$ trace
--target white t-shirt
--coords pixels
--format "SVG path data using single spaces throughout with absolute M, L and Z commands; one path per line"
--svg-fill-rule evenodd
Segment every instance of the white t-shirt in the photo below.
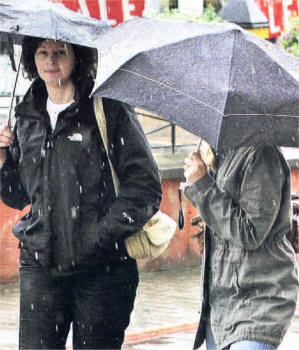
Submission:
M 50 117 L 51 124 L 52 130 L 54 130 L 56 125 L 58 114 L 64 110 L 70 105 L 75 101 L 72 101 L 65 104 L 56 104 L 51 101 L 49 97 L 48 96 L 47 103 L 47 107 L 46 107 Z

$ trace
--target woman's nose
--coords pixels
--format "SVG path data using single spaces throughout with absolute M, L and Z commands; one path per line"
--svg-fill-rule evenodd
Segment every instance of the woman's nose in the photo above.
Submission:
M 47 63 L 51 64 L 55 64 L 56 62 L 56 58 L 55 53 L 49 53 L 47 57 Z

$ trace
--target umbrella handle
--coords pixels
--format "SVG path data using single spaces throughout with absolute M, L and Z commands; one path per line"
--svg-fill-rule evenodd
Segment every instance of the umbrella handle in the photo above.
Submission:
M 19 74 L 20 70 L 22 55 L 23 54 L 21 54 L 17 69 L 16 76 L 14 83 L 13 91 L 12 92 L 10 104 L 8 117 L 7 124 L 11 130 L 11 118 L 13 102 L 15 95 L 16 88 Z
M 178 188 L 179 200 L 179 219 L 178 224 L 179 222 L 179 228 L 180 230 L 184 228 L 184 215 L 182 205 L 182 189 L 180 188 Z

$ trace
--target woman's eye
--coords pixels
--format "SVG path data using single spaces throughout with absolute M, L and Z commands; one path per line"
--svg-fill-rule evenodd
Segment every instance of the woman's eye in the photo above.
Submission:
M 56 55 L 59 55 L 57 56 L 62 55 L 66 55 L 67 54 L 66 50 L 58 50 L 56 53 Z
M 44 50 L 40 50 L 40 52 L 39 50 L 37 54 L 43 56 L 43 55 L 47 55 L 47 52 Z

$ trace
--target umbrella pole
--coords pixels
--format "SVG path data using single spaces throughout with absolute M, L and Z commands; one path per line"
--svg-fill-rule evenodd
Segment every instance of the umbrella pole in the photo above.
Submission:
M 21 64 L 22 54 L 21 54 L 17 69 L 16 76 L 14 83 L 13 91 L 12 92 L 10 104 L 8 117 L 7 124 L 9 127 L 10 129 L 11 127 L 11 116 L 12 112 L 13 102 L 15 95 L 16 88 L 19 74 Z
M 184 216 L 182 202 L 182 193 L 184 190 L 186 186 L 186 182 L 181 182 L 179 188 L 178 187 L 179 203 L 179 218 L 178 222 L 179 226 L 179 229 L 183 229 L 184 227 Z M 199 138 L 198 142 L 195 149 L 195 152 L 200 152 L 200 148 L 202 143 L 202 138 Z
M 202 142 L 202 138 L 199 138 L 196 148 L 195 147 L 195 152 L 199 152 L 200 150 L 200 149 Z

